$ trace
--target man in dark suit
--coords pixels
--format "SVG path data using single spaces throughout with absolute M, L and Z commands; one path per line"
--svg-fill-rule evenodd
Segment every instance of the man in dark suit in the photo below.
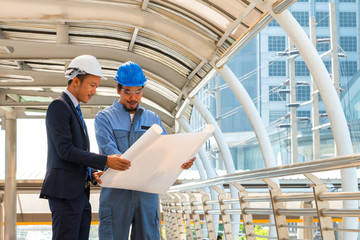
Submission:
M 89 201 L 90 186 L 89 181 L 91 180 L 95 181 L 99 179 L 99 175 L 95 169 L 103 170 L 105 166 L 122 171 L 127 170 L 130 166 L 130 162 L 121 158 L 118 154 L 108 156 L 89 152 L 89 140 L 86 126 L 81 113 L 79 102 L 88 102 L 95 93 L 100 83 L 100 79 L 104 79 L 99 62 L 95 57 L 88 55 L 81 55 L 72 60 L 65 74 L 69 79 L 66 91 L 49 105 L 46 117 L 46 125 L 48 146 L 47 169 L 42 189 L 39 197 L 49 199 L 49 204 L 52 215 L 53 239 L 79 240 L 88 239 L 91 220 L 91 207 Z

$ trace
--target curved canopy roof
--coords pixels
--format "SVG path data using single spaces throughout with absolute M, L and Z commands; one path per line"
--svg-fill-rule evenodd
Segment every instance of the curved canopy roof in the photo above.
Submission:
M 138 63 L 143 69 L 148 80 L 142 103 L 146 107 L 158 113 L 168 130 L 173 131 L 176 114 L 181 111 L 186 118 L 190 118 L 191 108 L 185 100 L 188 95 L 193 96 L 214 74 L 213 65 L 221 66 L 272 20 L 271 16 L 254 1 L 242 0 L 110 0 L 57 1 L 53 0 L 1 0 L 0 14 L 0 117 L 7 110 L 16 110 L 17 117 L 31 117 L 29 113 L 40 113 L 45 111 L 49 102 L 65 89 L 66 83 L 63 72 L 73 57 L 83 54 L 91 54 L 97 57 L 108 80 L 102 82 L 95 97 L 87 104 L 82 106 L 85 117 L 92 117 L 103 107 L 110 106 L 117 96 L 114 87 L 117 83 L 112 80 L 118 67 L 124 62 L 130 60 Z M 277 1 L 273 6 L 275 12 L 287 7 L 292 1 Z

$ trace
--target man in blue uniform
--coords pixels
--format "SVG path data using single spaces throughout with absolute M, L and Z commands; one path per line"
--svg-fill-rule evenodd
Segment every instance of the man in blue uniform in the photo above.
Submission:
M 41 192 L 39 197 L 48 199 L 50 209 L 52 213 L 52 229 L 53 233 L 52 240 L 58 240 L 62 239 L 71 240 L 87 240 L 89 237 L 89 233 L 91 218 L 91 207 L 89 201 L 90 186 L 89 184 L 91 174 L 94 181 L 99 175 L 95 170 L 89 171 L 89 167 L 97 169 L 104 169 L 105 165 L 120 170 L 127 170 L 130 166 L 130 162 L 121 158 L 120 155 L 114 155 L 108 156 L 89 152 L 90 146 L 86 125 L 82 116 L 80 106 L 80 102 L 88 102 L 96 92 L 96 88 L 100 85 L 100 79 L 104 79 L 100 64 L 94 56 L 88 55 L 81 55 L 72 60 L 64 75 L 68 78 L 68 85 L 66 90 L 56 99 L 49 105 L 46 117 L 46 125 L 48 146 L 47 165 L 47 169 Z
M 131 62 L 126 62 L 119 67 L 115 80 L 118 82 L 117 89 L 120 99 L 114 101 L 113 105 L 98 113 L 95 119 L 95 131 L 100 153 L 105 154 L 122 154 L 154 124 L 160 125 L 163 129 L 163 134 L 167 134 L 158 116 L 153 112 L 139 106 L 146 80 L 142 70 L 138 64 Z M 131 227 L 131 240 L 156 240 L 160 239 L 159 230 L 158 199 L 158 195 L 156 194 L 124 189 L 102 188 L 100 195 L 100 201 L 99 216 L 100 220 L 99 231 L 99 240 L 128 240 L 130 225 Z M 195 158 L 182 165 L 183 170 L 191 167 Z

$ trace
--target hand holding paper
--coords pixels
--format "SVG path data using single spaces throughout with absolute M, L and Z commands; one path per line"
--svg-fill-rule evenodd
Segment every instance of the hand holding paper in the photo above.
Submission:
M 115 188 L 128 189 L 154 193 L 165 193 L 172 185 L 183 170 L 182 164 L 187 163 L 193 158 L 205 142 L 214 131 L 213 125 L 207 125 L 203 132 L 196 132 L 166 135 L 161 135 L 162 130 L 161 127 L 155 124 L 122 155 L 122 158 L 131 161 L 131 168 L 126 171 L 117 171 L 109 168 L 101 177 L 102 182 L 101 186 Z
M 185 163 L 181 166 L 184 170 L 188 169 L 192 167 L 193 163 L 196 159 L 196 157 L 193 157 L 193 158 L 189 160 L 189 161 Z
M 113 155 L 109 155 L 107 158 L 107 160 L 106 165 L 110 168 L 121 171 L 124 171 L 130 168 L 131 164 L 131 162 L 125 159 L 120 155 L 119 154 L 115 154 Z

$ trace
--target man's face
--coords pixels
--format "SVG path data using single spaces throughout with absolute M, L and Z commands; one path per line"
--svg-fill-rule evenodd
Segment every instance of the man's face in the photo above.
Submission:
M 76 77 L 73 79 L 73 83 L 75 87 L 75 98 L 80 102 L 86 103 L 91 99 L 94 94 L 96 94 L 96 88 L 99 86 L 100 82 L 100 78 L 99 76 L 91 75 L 87 75 L 81 84 L 80 80 Z
M 123 86 L 122 89 L 118 89 L 118 94 L 120 95 L 120 99 L 119 101 L 125 108 L 127 110 L 131 113 L 134 113 L 136 110 L 136 108 L 140 101 L 142 97 L 143 93 L 143 88 L 142 86 L 132 87 Z

